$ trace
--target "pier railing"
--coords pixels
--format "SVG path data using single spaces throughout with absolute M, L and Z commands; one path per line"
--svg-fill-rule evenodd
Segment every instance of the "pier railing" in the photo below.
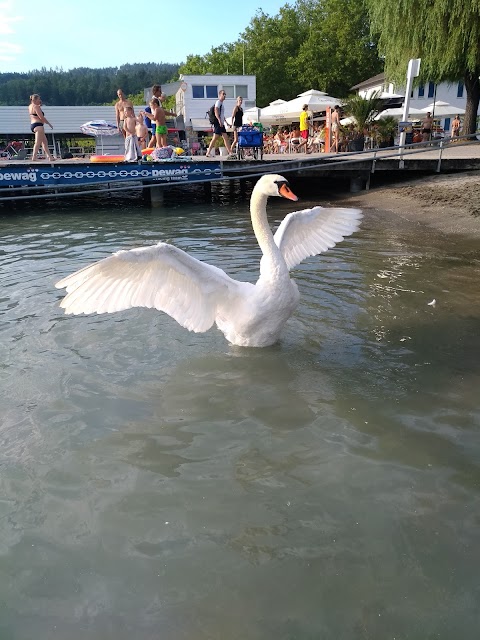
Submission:
M 312 169 L 322 167 L 328 168 L 334 165 L 344 166 L 357 164 L 361 161 L 371 163 L 371 173 L 375 172 L 377 162 L 381 160 L 398 160 L 398 168 L 403 168 L 405 157 L 434 152 L 438 152 L 436 172 L 441 172 L 443 151 L 448 148 L 478 145 L 478 134 L 471 134 L 465 136 L 452 138 L 436 139 L 426 142 L 412 143 L 401 146 L 397 145 L 383 148 L 369 149 L 363 151 L 349 152 L 341 152 L 334 154 L 315 156 L 306 158 L 302 156 L 302 169 Z M 298 170 L 299 159 L 290 159 L 292 160 L 268 161 L 268 174 L 274 165 L 280 167 L 285 172 Z M 229 170 L 229 174 L 243 171 L 239 166 Z M 289 163 L 295 166 L 286 167 Z M 259 174 L 257 171 L 251 175 Z
M 347 152 L 278 160 L 265 158 L 262 162 L 236 162 L 227 161 L 223 166 L 224 174 L 219 176 L 213 175 L 209 182 L 257 177 L 266 173 L 285 173 L 319 169 L 333 169 L 337 167 L 349 167 L 353 169 L 361 163 L 363 173 L 367 170 L 372 174 L 376 171 L 378 162 L 392 159 L 398 161 L 398 168 L 403 170 L 406 159 L 411 156 L 428 153 L 436 152 L 436 172 L 440 172 L 444 149 L 478 145 L 478 133 L 454 138 L 436 139 L 430 141 L 354 152 Z M 25 195 L 26 186 L 14 186 L 0 187 L 0 202 L 8 202 L 19 200 L 66 197 L 99 193 L 103 191 L 112 192 L 170 186 L 175 183 L 159 183 L 153 178 L 124 177 L 117 182 L 124 186 L 104 186 L 113 182 L 107 179 L 93 188 L 91 182 L 83 183 L 76 183 L 74 188 L 70 185 L 35 185 L 32 189 L 35 193 Z M 188 184 L 206 184 L 204 180 L 189 180 Z

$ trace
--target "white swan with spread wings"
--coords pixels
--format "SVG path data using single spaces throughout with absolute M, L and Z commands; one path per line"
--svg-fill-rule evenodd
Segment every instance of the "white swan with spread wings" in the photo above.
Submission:
M 64 278 L 55 284 L 57 288 L 66 288 L 67 293 L 60 305 L 67 314 L 111 313 L 135 307 L 155 308 L 168 314 L 184 327 L 193 332 L 205 332 L 215 323 L 230 343 L 241 346 L 262 347 L 271 345 L 277 341 L 284 325 L 295 309 L 299 300 L 299 292 L 288 272 L 306 258 L 324 252 L 358 229 L 362 215 L 358 209 L 316 207 L 291 213 L 286 216 L 273 237 L 267 218 L 266 205 L 269 196 L 281 196 L 294 201 L 298 199 L 290 189 L 287 180 L 280 175 L 270 174 L 260 177 L 252 193 L 250 207 L 253 230 L 263 254 L 260 264 L 260 276 L 256 284 L 234 280 L 221 269 L 198 260 L 172 245 L 163 243 L 148 247 L 119 251 Z

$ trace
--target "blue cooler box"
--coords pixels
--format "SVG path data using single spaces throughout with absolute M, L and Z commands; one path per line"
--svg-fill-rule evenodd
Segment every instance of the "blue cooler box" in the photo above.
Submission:
M 263 146 L 263 133 L 257 130 L 252 127 L 243 127 L 238 132 L 238 141 L 239 147 L 259 147 Z

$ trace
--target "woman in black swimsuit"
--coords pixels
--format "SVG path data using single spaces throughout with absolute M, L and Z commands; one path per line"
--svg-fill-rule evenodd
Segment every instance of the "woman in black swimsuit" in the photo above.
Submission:
M 234 139 L 232 145 L 232 151 L 237 144 L 238 147 L 238 129 L 242 126 L 243 120 L 243 110 L 242 108 L 243 98 L 239 96 L 237 99 L 237 103 L 234 108 L 232 114 L 232 125 L 234 133 Z
M 56 160 L 49 152 L 48 143 L 44 129 L 44 125 L 47 124 L 53 129 L 53 127 L 45 117 L 43 110 L 41 108 L 41 98 L 37 93 L 30 96 L 29 114 L 31 123 L 30 126 L 31 130 L 35 135 L 35 140 L 32 157 L 32 161 L 35 161 L 41 146 L 50 161 Z

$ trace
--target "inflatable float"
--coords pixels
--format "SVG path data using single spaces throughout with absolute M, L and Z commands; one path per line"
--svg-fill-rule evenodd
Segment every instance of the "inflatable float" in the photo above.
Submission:
M 124 162 L 124 155 L 92 155 L 90 158 L 90 162 L 95 163 L 119 163 Z M 142 150 L 142 156 L 146 156 L 151 154 L 154 150 L 154 148 L 148 148 Z
M 89 160 L 92 163 L 117 163 L 124 162 L 124 155 L 92 155 Z

